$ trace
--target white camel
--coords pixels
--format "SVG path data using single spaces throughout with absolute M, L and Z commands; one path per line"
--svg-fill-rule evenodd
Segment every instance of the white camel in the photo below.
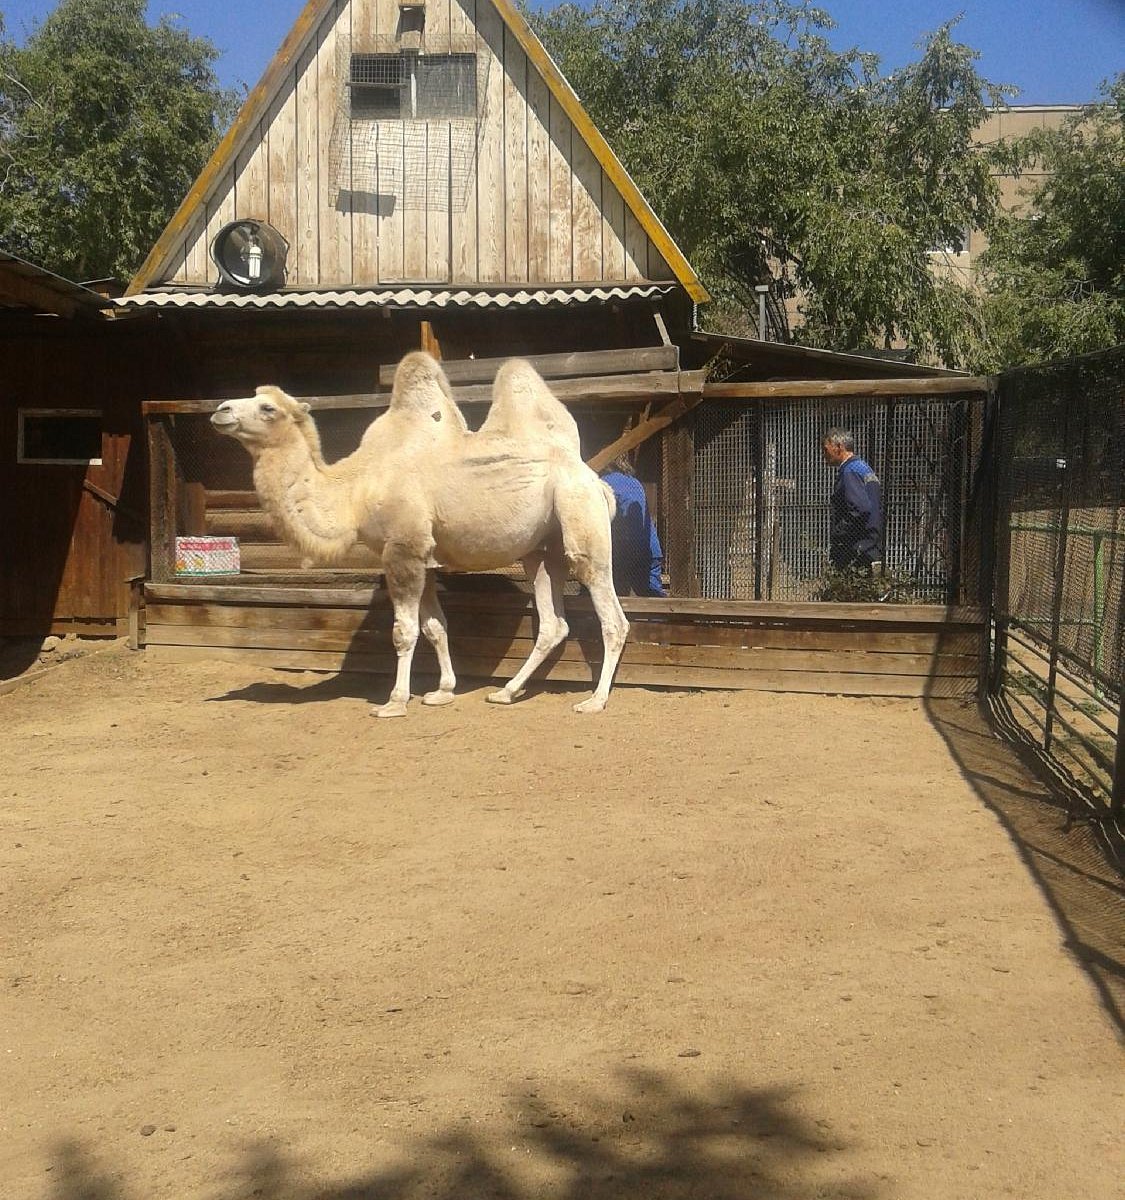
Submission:
M 404 716 L 409 702 L 412 658 L 420 630 L 434 646 L 440 669 L 439 687 L 422 698 L 426 705 L 451 703 L 456 682 L 449 653 L 446 623 L 435 589 L 434 568 L 481 572 L 521 561 L 533 584 L 538 620 L 537 638 L 528 659 L 507 685 L 486 697 L 493 703 L 510 703 L 521 695 L 531 674 L 569 633 L 563 610 L 563 588 L 569 569 L 588 590 L 601 626 L 604 654 L 596 689 L 574 709 L 586 714 L 604 709 L 629 628 L 612 582 L 611 545 L 612 492 L 581 459 L 577 424 L 529 363 L 510 359 L 496 374 L 489 413 L 479 432 L 469 431 L 439 364 L 425 352 L 411 352 L 397 367 L 388 410 L 371 423 L 354 454 L 327 465 L 309 408 L 274 386 L 259 387 L 255 396 L 221 402 L 211 419 L 215 429 L 242 442 L 254 461 L 254 489 L 281 536 L 313 561 L 332 564 L 360 541 L 380 555 L 394 612 L 393 640 L 397 655 L 396 679 L 389 700 L 374 710 L 379 717 Z

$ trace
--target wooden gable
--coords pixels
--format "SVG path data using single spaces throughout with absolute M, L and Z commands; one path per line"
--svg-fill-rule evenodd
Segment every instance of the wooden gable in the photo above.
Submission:
M 398 284 L 555 286 L 581 283 L 679 282 L 696 301 L 708 298 L 701 284 L 519 12 L 506 0 L 310 0 L 261 81 L 130 286 L 130 294 L 162 284 L 215 286 L 218 274 L 208 252 L 215 235 L 229 220 L 268 220 L 289 242 L 286 287 L 300 289 L 355 289 Z M 353 81 L 368 66 L 396 76 L 390 88 L 362 89 Z M 427 108 L 426 99 L 443 80 L 454 82 L 457 100 Z

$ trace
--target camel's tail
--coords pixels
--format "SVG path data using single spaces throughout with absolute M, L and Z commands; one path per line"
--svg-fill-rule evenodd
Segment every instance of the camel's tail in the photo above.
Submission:
M 603 481 L 599 480 L 603 491 L 610 520 L 612 521 L 615 517 L 617 508 L 615 495 L 611 487 Z

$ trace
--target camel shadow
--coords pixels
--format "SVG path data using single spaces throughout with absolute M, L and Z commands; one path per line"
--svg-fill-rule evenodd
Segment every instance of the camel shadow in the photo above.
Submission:
M 542 1200 L 698 1200 L 805 1200 L 813 1194 L 826 1200 L 877 1200 L 888 1195 L 885 1184 L 875 1179 L 839 1177 L 833 1184 L 824 1181 L 825 1166 L 854 1148 L 849 1142 L 792 1110 L 793 1088 L 713 1087 L 708 1094 L 653 1072 L 634 1071 L 623 1076 L 613 1097 L 545 1097 L 540 1089 L 524 1092 L 507 1128 L 490 1135 L 475 1132 L 462 1121 L 416 1138 L 404 1148 L 400 1163 L 359 1171 L 351 1178 L 328 1184 L 309 1181 L 308 1172 L 281 1145 L 263 1140 L 250 1144 L 222 1176 L 226 1182 L 208 1190 L 209 1200 L 240 1200 L 248 1195 L 280 1200 Z M 53 1200 L 125 1200 L 130 1194 L 82 1147 L 70 1141 L 55 1150 Z M 557 1182 L 530 1184 L 528 1178 L 537 1174 Z
M 448 622 L 450 651 L 458 682 L 458 693 L 489 685 L 497 686 L 511 677 L 530 650 L 535 631 L 534 606 L 527 584 L 497 575 L 439 575 L 439 595 Z M 210 698 L 213 702 L 244 701 L 265 704 L 297 704 L 359 699 L 378 704 L 386 699 L 395 673 L 396 659 L 392 643 L 393 612 L 386 591 L 376 590 L 366 611 L 351 636 L 337 671 L 309 682 L 306 670 L 278 671 L 292 676 L 292 681 L 256 682 Z M 567 597 L 567 617 L 572 625 L 571 637 L 552 650 L 529 683 L 522 701 L 546 691 L 566 694 L 590 691 L 604 651 L 589 597 Z M 435 653 L 425 638 L 418 638 L 412 673 L 412 694 L 417 697 L 438 685 L 439 669 Z M 566 661 L 568 678 L 546 680 L 545 676 Z

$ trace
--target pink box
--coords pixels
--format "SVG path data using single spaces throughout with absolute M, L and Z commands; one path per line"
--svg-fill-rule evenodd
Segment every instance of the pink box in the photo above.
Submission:
M 175 562 L 174 573 L 178 576 L 207 576 L 236 574 L 240 573 L 240 552 L 238 539 L 234 537 L 175 537 Z

